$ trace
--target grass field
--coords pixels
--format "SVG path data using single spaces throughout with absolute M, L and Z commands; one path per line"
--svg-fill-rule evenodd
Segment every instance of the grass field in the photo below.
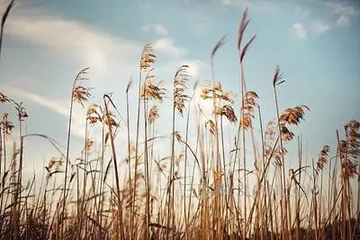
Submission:
M 156 49 L 150 44 L 146 44 L 139 59 L 139 76 L 136 82 L 130 81 L 125 91 L 127 102 L 120 106 L 115 105 L 111 94 L 103 94 L 103 102 L 89 103 L 92 91 L 87 68 L 80 70 L 75 76 L 69 98 L 70 102 L 67 135 L 64 151 L 58 142 L 49 136 L 38 134 L 24 134 L 23 127 L 29 116 L 24 106 L 5 92 L 0 92 L 0 103 L 9 107 L 12 111 L 3 114 L 0 125 L 0 239 L 262 239 L 360 239 L 360 201 L 358 165 L 360 150 L 360 121 L 352 120 L 337 129 L 329 130 L 337 133 L 336 146 L 325 145 L 319 152 L 317 159 L 309 159 L 303 153 L 304 146 L 301 135 L 297 136 L 292 130 L 304 120 L 311 107 L 305 105 L 281 107 L 287 104 L 278 97 L 278 92 L 287 88 L 279 65 L 267 81 L 273 90 L 273 109 L 276 114 L 273 121 L 263 122 L 261 106 L 257 92 L 247 89 L 244 64 L 246 56 L 256 36 L 247 40 L 243 37 L 249 23 L 247 10 L 243 13 L 237 33 L 240 79 L 240 96 L 236 96 L 226 89 L 216 80 L 214 58 L 225 42 L 223 37 L 211 50 L 211 81 L 194 82 L 188 72 L 189 66 L 183 65 L 173 71 L 172 88 L 166 88 L 155 76 Z M 23 179 L 24 141 L 31 137 L 46 139 L 60 153 L 43 167 L 44 176 L 34 176 L 28 181 Z M 71 138 L 74 105 L 81 105 L 88 110 L 83 119 L 86 125 L 83 139 L 84 143 L 80 156 L 70 158 Z M 169 149 L 160 151 L 159 140 L 165 138 L 156 134 L 155 127 L 160 118 L 159 111 L 165 95 L 172 100 L 169 136 L 165 136 Z M 197 97 L 212 104 L 209 117 L 199 105 L 193 104 Z M 12 7 L 13 0 L 2 17 L 0 48 L 6 19 Z M 224 135 L 224 124 L 230 124 L 233 130 L 231 140 Z M 120 128 L 125 129 L 124 145 L 116 144 Z M 129 100 L 132 95 L 137 96 L 137 108 L 131 110 Z M 287 145 L 291 142 L 297 146 L 296 152 L 287 152 Z M 288 166 L 289 156 L 297 161 L 296 168 Z M 91 136 L 100 136 L 101 141 L 95 144 Z M 41 179 L 41 184 L 35 188 L 35 179 Z M 118 152 L 125 153 L 126 159 L 120 159 Z M 234 104 L 240 106 L 239 111 L 235 110 Z M 129 119 L 134 113 L 137 119 Z M 331 149 L 336 154 L 330 156 Z

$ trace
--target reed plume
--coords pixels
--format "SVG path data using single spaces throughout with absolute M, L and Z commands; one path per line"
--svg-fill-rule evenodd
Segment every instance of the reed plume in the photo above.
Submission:
M 150 124 L 153 123 L 159 118 L 158 107 L 159 106 L 155 105 L 154 106 L 153 105 L 149 111 L 148 117 L 148 121 Z
M 174 77 L 174 106 L 179 114 L 182 116 L 185 108 L 185 103 L 189 98 L 189 97 L 185 92 L 186 88 L 186 84 L 189 80 L 189 76 L 187 72 L 189 67 L 188 65 L 181 65 L 177 70 Z
M 145 71 L 151 69 L 152 69 L 153 66 L 156 60 L 156 56 L 153 47 L 152 48 L 151 44 L 146 44 L 144 47 L 141 58 L 140 59 L 140 69 Z
M 10 100 L 7 96 L 0 92 L 0 103 L 5 103 L 10 101 Z
M 246 130 L 252 128 L 252 120 L 254 117 L 254 108 L 258 106 L 257 99 L 258 101 L 258 96 L 256 92 L 254 91 L 247 91 L 245 94 L 243 108 L 243 115 L 240 121 L 240 126 Z
M 161 86 L 160 87 L 161 82 L 157 83 L 156 80 L 155 75 L 149 73 L 146 78 L 142 87 L 141 92 L 141 96 L 142 100 L 154 100 L 163 101 L 163 98 L 165 94 L 165 88 Z
M 319 156 L 317 163 L 317 166 L 318 170 L 322 170 L 326 165 L 328 161 L 328 156 L 330 149 L 331 148 L 327 145 L 325 145 L 322 149 Z

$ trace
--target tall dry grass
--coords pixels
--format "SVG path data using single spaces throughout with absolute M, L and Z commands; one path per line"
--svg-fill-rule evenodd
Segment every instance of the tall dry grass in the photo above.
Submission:
M 85 86 L 88 68 L 83 69 L 75 76 L 71 93 L 66 146 L 64 147 L 52 138 L 39 134 L 24 134 L 22 127 L 28 116 L 23 104 L 16 101 L 4 93 L 0 93 L 0 103 L 15 110 L 3 114 L 0 124 L 0 239 L 218 239 L 359 239 L 359 186 L 351 188 L 351 182 L 359 178 L 357 165 L 360 152 L 360 122 L 355 120 L 349 121 L 342 131 L 336 131 L 337 146 L 325 145 L 309 165 L 303 153 L 303 143 L 300 135 L 296 138 L 292 128 L 302 122 L 309 108 L 304 105 L 283 108 L 284 102 L 278 97 L 279 85 L 285 87 L 285 81 L 279 67 L 275 68 L 274 75 L 269 77 L 269 85 L 273 90 L 274 97 L 275 119 L 265 124 L 262 116 L 260 99 L 255 90 L 247 90 L 244 63 L 246 54 L 255 40 L 255 35 L 244 45 L 245 31 L 249 24 L 247 9 L 241 18 L 238 31 L 238 46 L 240 78 L 240 98 L 223 88 L 215 73 L 216 54 L 226 42 L 222 37 L 210 52 L 211 80 L 199 84 L 195 83 L 192 92 L 187 89 L 192 80 L 187 65 L 179 66 L 173 77 L 171 115 L 169 137 L 159 136 L 156 129 L 161 103 L 165 97 L 166 90 L 155 76 L 155 49 L 149 44 L 145 45 L 140 57 L 136 109 L 131 108 L 129 97 L 132 93 L 132 79 L 125 88 L 126 104 L 118 107 L 110 94 L 104 94 L 102 103 L 90 104 L 91 88 Z M 24 159 L 23 148 L 30 137 L 45 138 L 59 154 L 45 165 L 40 187 L 34 187 L 36 175 L 25 184 L 22 174 Z M 78 103 L 86 108 L 84 140 L 81 156 L 71 156 L 71 133 L 73 118 L 73 106 Z M 212 109 L 209 116 L 196 101 L 211 101 Z M 119 129 L 126 126 L 125 145 L 117 144 Z M 226 139 L 225 120 L 231 124 L 233 141 Z M 297 140 L 298 150 L 294 153 L 288 153 L 287 145 Z M 171 148 L 163 155 L 156 151 L 160 145 L 165 146 L 166 140 Z M 5 21 L 12 6 L 13 0 L 6 11 L 1 23 L 1 41 Z M 296 169 L 289 167 L 290 155 L 299 158 Z M 97 134 L 101 140 L 97 146 L 91 138 L 91 134 Z M 122 111 L 126 113 L 126 120 L 120 121 Z M 18 120 L 15 125 L 11 121 L 16 115 Z M 13 146 L 9 146 L 10 138 L 15 139 Z M 335 156 L 330 156 L 331 149 L 335 149 Z M 240 109 L 236 109 L 235 102 L 239 103 Z M 131 132 L 132 127 L 136 127 L 136 133 Z

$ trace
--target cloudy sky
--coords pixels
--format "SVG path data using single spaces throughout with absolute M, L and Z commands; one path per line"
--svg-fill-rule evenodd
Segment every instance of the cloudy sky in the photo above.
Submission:
M 104 92 L 114 92 L 113 97 L 121 112 L 125 115 L 125 88 L 130 77 L 137 79 L 139 57 L 145 43 L 152 43 L 157 53 L 156 74 L 170 86 L 176 68 L 181 64 L 190 64 L 193 81 L 210 79 L 209 56 L 212 48 L 223 35 L 227 34 L 227 42 L 219 51 L 215 60 L 216 79 L 222 82 L 224 88 L 239 94 L 239 72 L 236 43 L 237 29 L 243 10 L 249 6 L 250 24 L 245 35 L 248 40 L 255 33 L 256 38 L 245 60 L 247 88 L 258 92 L 265 121 L 272 119 L 275 114 L 271 84 L 271 80 L 276 64 L 280 66 L 286 80 L 279 88 L 280 109 L 306 104 L 312 110 L 306 113 L 306 121 L 293 131 L 302 134 L 308 147 L 307 152 L 309 158 L 315 157 L 324 144 L 334 145 L 336 140 L 335 129 L 342 130 L 345 123 L 352 119 L 360 119 L 360 5 L 358 1 L 318 0 L 287 1 L 243 0 L 162 0 L 106 1 L 84 0 L 73 1 L 35 0 L 18 0 L 6 24 L 0 67 L 0 91 L 18 101 L 23 101 L 30 116 L 26 124 L 26 132 L 46 134 L 65 145 L 69 99 L 73 80 L 77 72 L 84 67 L 90 67 L 88 86 L 93 87 L 91 102 L 99 103 Z M 27 142 L 27 166 L 40 165 L 54 153 L 45 141 L 33 139 Z M 73 134 L 73 157 L 80 153 L 84 122 L 82 106 L 76 106 Z M 167 124 L 171 116 L 167 110 L 170 103 L 170 97 L 161 109 L 163 123 L 158 131 L 171 132 Z M 9 0 L 0 0 L 0 11 L 2 15 Z M 135 84 L 132 90 L 132 108 L 136 107 Z M 1 105 L 0 113 L 13 110 Z

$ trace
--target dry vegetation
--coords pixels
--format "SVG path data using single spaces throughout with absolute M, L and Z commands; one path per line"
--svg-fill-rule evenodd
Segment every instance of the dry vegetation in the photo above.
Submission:
M 91 88 L 85 87 L 87 79 L 87 68 L 80 71 L 73 82 L 65 151 L 50 137 L 38 134 L 24 135 L 22 127 L 28 116 L 22 103 L 18 103 L 5 93 L 0 93 L 0 103 L 15 106 L 18 124 L 11 123 L 11 115 L 4 113 L 0 126 L 0 239 L 222 239 L 359 239 L 359 188 L 350 186 L 351 179 L 358 178 L 357 164 L 360 148 L 360 122 L 353 120 L 346 124 L 344 129 L 345 139 L 341 139 L 337 133 L 337 146 L 324 146 L 317 157 L 307 167 L 302 153 L 303 145 L 301 137 L 296 137 L 291 129 L 302 121 L 309 108 L 304 105 L 281 109 L 279 105 L 278 86 L 284 82 L 279 66 L 275 69 L 273 77 L 268 79 L 273 88 L 275 121 L 268 122 L 264 129 L 257 92 L 247 89 L 243 61 L 255 36 L 244 44 L 243 36 L 249 22 L 246 10 L 239 24 L 238 39 L 241 97 L 237 100 L 215 80 L 214 57 L 224 43 L 224 37 L 216 44 L 211 54 L 211 70 L 212 80 L 194 86 L 194 92 L 200 92 L 201 99 L 211 99 L 213 108 L 211 118 L 206 118 L 201 108 L 196 106 L 193 115 L 189 114 L 194 95 L 188 88 L 191 78 L 188 74 L 188 65 L 182 65 L 174 73 L 172 94 L 167 97 L 173 100 L 169 155 L 159 157 L 155 148 L 158 137 L 154 128 L 160 116 L 158 111 L 165 94 L 165 90 L 154 74 L 155 52 L 150 44 L 146 45 L 140 58 L 137 97 L 137 109 L 130 109 L 129 96 L 132 91 L 132 80 L 125 90 L 127 103 L 116 107 L 110 95 L 104 94 L 102 103 L 88 104 Z M 24 139 L 30 137 L 46 138 L 59 153 L 59 157 L 52 159 L 44 169 L 45 174 L 39 189 L 34 188 L 35 177 L 26 183 L 22 180 L 23 152 Z M 70 158 L 71 135 L 73 104 L 80 104 L 87 109 L 83 148 L 81 156 L 76 159 Z M 298 141 L 297 159 L 299 164 L 295 170 L 287 166 L 288 158 L 287 143 Z M 224 121 L 229 121 L 236 130 L 232 142 L 224 139 Z M 120 127 L 127 129 L 127 144 L 122 146 L 115 143 Z M 130 112 L 136 112 L 136 132 L 131 132 Z M 90 133 L 102 136 L 99 150 L 91 139 Z M 18 144 L 9 149 L 9 137 L 14 138 L 19 133 Z M 12 2 L 2 19 L 1 34 Z M 126 154 L 124 164 L 120 164 L 119 151 Z M 239 101 L 241 108 L 237 113 L 233 106 L 235 101 Z M 95 126 L 100 126 L 101 132 L 89 131 Z M 118 121 L 121 111 L 126 116 L 124 121 Z M 329 156 L 331 148 L 336 149 L 336 156 Z M 185 122 L 185 129 L 179 129 L 179 121 Z M 194 124 L 196 129 L 190 133 L 189 127 Z M 255 126 L 262 131 L 254 131 Z

